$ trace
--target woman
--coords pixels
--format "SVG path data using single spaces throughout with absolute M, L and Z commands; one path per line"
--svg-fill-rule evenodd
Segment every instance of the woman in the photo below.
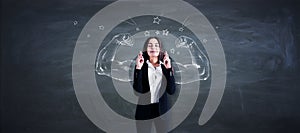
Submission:
M 139 104 L 137 105 L 136 112 L 135 116 L 136 120 L 147 120 L 155 118 L 167 112 L 169 108 L 168 99 L 168 94 L 173 94 L 175 91 L 175 81 L 172 70 L 171 61 L 167 53 L 167 52 L 162 53 L 162 44 L 160 40 L 156 37 L 150 37 L 145 41 L 144 48 L 144 53 L 140 52 L 137 57 L 136 62 L 134 76 L 134 80 L 133 87 L 136 92 L 138 92 L 139 100 Z M 160 119 L 159 121 L 154 121 L 156 128 L 157 132 L 165 132 L 166 124 L 165 120 Z M 137 123 L 137 128 L 138 132 L 151 131 L 151 123 Z

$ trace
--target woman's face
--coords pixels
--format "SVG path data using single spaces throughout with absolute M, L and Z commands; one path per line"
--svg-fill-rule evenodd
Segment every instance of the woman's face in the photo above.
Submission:
M 150 58 L 151 57 L 158 57 L 158 56 L 160 52 L 160 45 L 157 40 L 158 39 L 153 38 L 149 40 L 147 48 L 147 52 Z

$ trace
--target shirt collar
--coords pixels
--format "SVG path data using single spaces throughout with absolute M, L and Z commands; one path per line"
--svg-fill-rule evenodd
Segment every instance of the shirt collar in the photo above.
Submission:
M 146 62 L 148 65 L 149 66 L 153 67 L 154 69 L 154 67 L 150 62 L 148 59 Z M 159 61 L 159 65 L 160 63 L 159 68 L 162 63 L 163 65 L 163 62 L 161 61 Z

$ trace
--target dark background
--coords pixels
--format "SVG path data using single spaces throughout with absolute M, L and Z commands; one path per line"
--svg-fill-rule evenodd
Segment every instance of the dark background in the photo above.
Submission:
M 216 113 L 204 126 L 198 126 L 197 121 L 199 117 L 200 102 L 195 106 L 194 110 L 182 124 L 173 131 L 176 132 L 235 133 L 278 133 L 285 132 L 290 133 L 299 132 L 300 118 L 300 96 L 300 80 L 299 76 L 300 50 L 299 2 L 295 0 L 270 0 L 266 1 L 256 0 L 188 0 L 187 2 L 199 9 L 208 19 L 215 28 L 222 42 L 226 57 L 227 65 L 227 83 L 222 101 Z M 22 0 L 1 0 L 1 113 L 1 133 L 38 133 L 55 132 L 59 133 L 66 132 L 84 132 L 88 133 L 103 132 L 90 121 L 85 115 L 78 104 L 72 84 L 72 61 L 73 51 L 78 37 L 83 27 L 93 15 L 113 1 L 90 0 Z M 78 21 L 78 25 L 73 25 L 74 20 Z

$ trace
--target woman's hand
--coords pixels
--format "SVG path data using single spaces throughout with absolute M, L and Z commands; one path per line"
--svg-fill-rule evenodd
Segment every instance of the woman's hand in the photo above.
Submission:
M 165 66 L 167 69 L 171 68 L 171 62 L 168 54 L 166 50 L 164 53 L 164 57 L 163 62 Z
M 139 69 L 139 71 L 142 67 L 144 63 L 144 59 L 142 55 L 142 52 L 140 51 L 136 60 L 136 69 Z

